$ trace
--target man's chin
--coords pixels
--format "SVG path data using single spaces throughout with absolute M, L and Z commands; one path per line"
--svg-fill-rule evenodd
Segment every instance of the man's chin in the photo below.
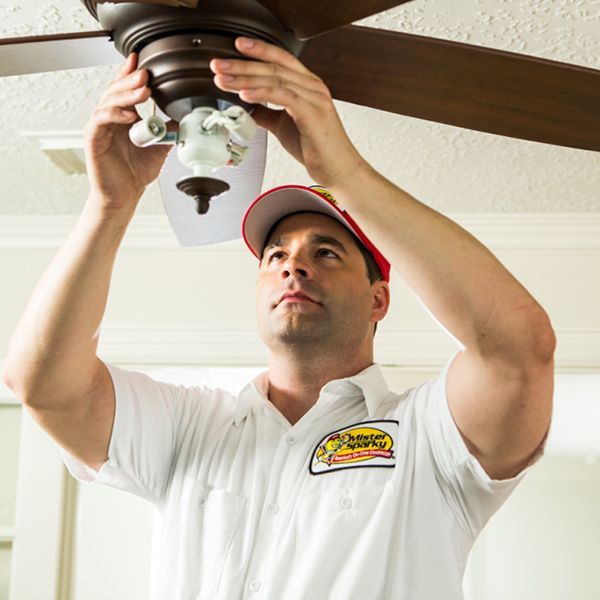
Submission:
M 315 344 L 327 339 L 329 336 L 326 328 L 322 322 L 311 321 L 310 323 L 308 319 L 290 319 L 283 323 L 279 322 L 277 325 L 264 332 L 263 338 L 268 345 L 275 344 L 275 345 L 284 344 L 288 345 L 299 344 Z

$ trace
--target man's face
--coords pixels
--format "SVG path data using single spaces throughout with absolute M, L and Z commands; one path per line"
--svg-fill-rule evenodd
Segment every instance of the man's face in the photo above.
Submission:
M 285 218 L 275 228 L 265 246 L 257 278 L 257 317 L 259 333 L 269 348 L 280 343 L 340 344 L 345 346 L 362 342 L 372 326 L 373 298 L 373 286 L 384 285 L 381 281 L 371 285 L 368 278 L 366 264 L 349 231 L 334 219 L 320 213 L 297 213 Z M 282 298 L 287 293 L 301 293 L 307 298 Z

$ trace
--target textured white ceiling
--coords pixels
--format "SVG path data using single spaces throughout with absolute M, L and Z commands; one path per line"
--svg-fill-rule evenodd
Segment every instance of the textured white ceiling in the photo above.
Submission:
M 358 149 L 379 171 L 424 202 L 443 212 L 503 212 L 600 211 L 600 153 L 573 150 L 479 133 L 338 102 L 341 117 Z M 29 141 L 18 136 L 21 130 L 82 129 L 93 108 L 116 71 L 116 67 L 101 67 L 65 72 L 0 79 L 0 125 L 4 139 L 0 149 L 0 175 L 2 182 L 0 214 L 78 214 L 87 194 L 86 176 L 66 176 Z M 359 22 L 364 25 L 424 35 L 512 51 L 600 69 L 600 0 L 417 0 Z M 0 36 L 7 37 L 95 29 L 99 28 L 78 0 L 0 2 Z M 277 141 L 271 138 L 264 188 L 290 182 L 308 183 L 304 170 L 281 150 Z M 157 185 L 149 188 L 138 212 L 152 214 L 163 212 Z

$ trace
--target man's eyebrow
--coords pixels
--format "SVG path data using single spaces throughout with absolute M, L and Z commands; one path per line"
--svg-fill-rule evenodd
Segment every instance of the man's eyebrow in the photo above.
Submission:
M 332 237 L 319 234 L 312 234 L 310 238 L 310 242 L 315 245 L 320 244 L 326 244 L 336 248 L 342 252 L 347 254 L 348 252 L 345 246 L 338 240 Z M 284 246 L 286 238 L 287 237 L 283 236 L 278 238 L 265 247 L 263 251 L 263 256 L 268 251 L 274 248 Z
M 337 239 L 329 236 L 325 236 L 318 234 L 313 234 L 310 239 L 312 243 L 317 244 L 325 244 L 330 245 L 336 248 L 345 253 L 347 253 L 346 247 Z

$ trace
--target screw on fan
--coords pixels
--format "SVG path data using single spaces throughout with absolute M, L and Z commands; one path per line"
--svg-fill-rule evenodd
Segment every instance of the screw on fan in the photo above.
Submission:
M 204 214 L 208 211 L 210 202 L 213 198 L 229 190 L 229 184 L 212 176 L 212 171 L 225 166 L 239 166 L 247 151 L 247 147 L 241 145 L 231 139 L 229 134 L 233 134 L 244 140 L 251 140 L 256 133 L 257 127 L 251 116 L 240 106 L 233 105 L 222 111 L 209 106 L 195 108 L 179 122 L 179 132 L 168 132 L 166 124 L 160 117 L 154 115 L 133 125 L 129 133 L 130 140 L 138 147 L 145 147 L 156 144 L 172 144 L 177 146 L 177 156 L 181 163 L 194 171 L 191 175 L 180 180 L 177 184 L 178 189 L 196 200 L 198 214 Z

